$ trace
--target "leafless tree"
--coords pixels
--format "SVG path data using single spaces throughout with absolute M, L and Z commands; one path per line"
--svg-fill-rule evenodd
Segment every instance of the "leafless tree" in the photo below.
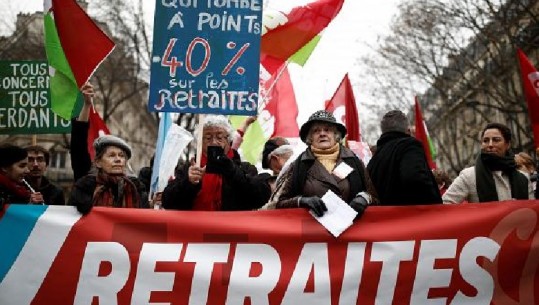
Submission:
M 530 49 L 526 42 L 535 39 L 522 34 L 523 30 L 537 23 L 537 1 L 533 0 L 412 0 L 403 2 L 399 8 L 399 14 L 393 21 L 391 33 L 383 38 L 376 58 L 370 60 L 371 75 L 379 88 L 375 93 L 388 102 L 385 107 L 404 109 L 410 107 L 413 101 L 410 97 L 418 93 L 417 88 L 428 88 L 420 97 L 432 138 L 438 139 L 439 159 L 450 170 L 457 172 L 474 161 L 477 150 L 477 135 L 481 127 L 488 121 L 497 121 L 508 124 L 517 136 L 517 149 L 523 150 L 531 145 L 529 136 L 531 128 L 528 120 L 526 103 L 522 96 L 514 44 L 519 40 L 524 40 L 524 48 Z

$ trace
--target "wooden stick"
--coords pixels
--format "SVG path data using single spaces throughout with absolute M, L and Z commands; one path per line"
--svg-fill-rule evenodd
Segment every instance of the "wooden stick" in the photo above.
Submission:
M 200 167 L 201 163 L 203 135 L 203 128 L 205 116 L 204 114 L 199 114 L 198 117 L 197 138 L 196 159 L 196 166 Z

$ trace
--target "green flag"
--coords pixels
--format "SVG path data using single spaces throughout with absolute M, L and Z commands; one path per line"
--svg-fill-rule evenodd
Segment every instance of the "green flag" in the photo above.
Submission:
M 72 119 L 79 92 L 76 81 L 61 45 L 60 41 L 53 18 L 49 11 L 44 18 L 45 47 L 49 64 L 51 71 L 50 85 L 51 101 L 52 99 L 51 107 L 54 112 L 65 119 Z M 62 101 L 60 104 L 54 101 Z
M 314 50 L 321 38 L 321 35 L 317 35 L 299 50 L 294 54 L 290 57 L 288 61 L 291 62 L 295 63 L 303 67 Z

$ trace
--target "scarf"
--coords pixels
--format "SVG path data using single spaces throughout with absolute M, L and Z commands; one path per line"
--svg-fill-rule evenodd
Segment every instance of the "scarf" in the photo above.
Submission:
M 128 208 L 140 208 L 140 201 L 139 194 L 136 187 L 131 180 L 124 175 L 118 176 L 109 175 L 100 170 L 96 177 L 96 187 L 93 196 L 93 206 L 100 206 L 117 207 Z
M 223 183 L 221 175 L 214 173 L 205 173 L 202 178 L 201 182 L 201 189 L 196 196 L 194 201 L 192 210 L 203 211 L 220 211 L 222 207 L 222 185 Z M 201 158 L 201 167 L 204 167 L 207 163 L 207 157 L 204 153 Z M 232 159 L 234 156 L 233 150 L 231 148 L 227 154 L 227 157 Z
M 22 185 L 17 183 L 0 172 L 0 186 L 4 188 L 8 191 L 9 198 L 3 198 L 8 200 L 6 203 L 11 203 L 12 199 L 19 200 L 24 200 L 24 202 L 12 202 L 15 203 L 22 203 L 29 202 L 30 198 L 30 192 Z
M 318 149 L 311 146 L 311 150 L 316 159 L 324 166 L 329 173 L 333 173 L 332 172 L 336 164 L 339 153 L 339 143 L 336 143 L 334 146 L 327 149 Z
M 509 177 L 512 197 L 516 199 L 528 199 L 528 182 L 526 177 L 516 170 L 516 165 L 513 153 L 508 153 L 502 157 L 492 154 L 480 152 L 481 153 L 476 160 L 475 169 L 477 191 L 480 202 L 498 201 L 498 197 L 492 171 L 501 171 Z

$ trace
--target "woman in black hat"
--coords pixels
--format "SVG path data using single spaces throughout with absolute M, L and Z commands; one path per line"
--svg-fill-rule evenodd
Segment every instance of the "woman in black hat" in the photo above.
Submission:
M 308 148 L 284 172 L 277 182 L 277 188 L 269 202 L 264 208 L 270 209 L 275 208 L 287 208 L 304 207 L 313 211 L 317 216 L 321 216 L 328 210 L 321 198 L 329 189 L 342 199 L 358 212 L 358 217 L 362 215 L 367 206 L 376 201 L 375 191 L 364 165 L 352 151 L 340 144 L 341 139 L 345 136 L 347 131 L 344 125 L 338 123 L 333 115 L 329 112 L 321 110 L 312 114 L 307 122 L 300 129 L 301 140 L 307 144 Z
M 20 147 L 9 144 L 0 145 L 0 211 L 4 204 L 15 203 L 43 203 L 43 198 L 41 194 L 37 192 L 32 193 L 24 184 L 24 178 L 29 172 L 27 158 L 27 151 Z

